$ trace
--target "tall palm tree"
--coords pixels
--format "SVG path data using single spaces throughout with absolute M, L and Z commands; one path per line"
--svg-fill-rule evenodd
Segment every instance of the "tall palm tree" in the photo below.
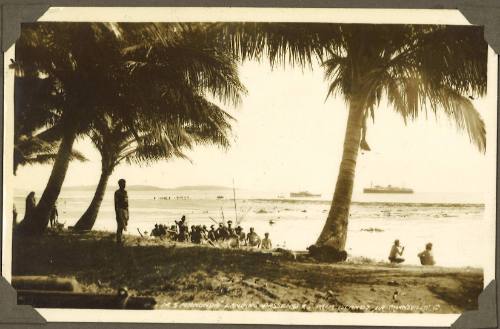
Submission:
M 26 72 L 14 62 L 10 67 L 16 71 L 15 78 L 15 93 L 17 93 L 14 117 L 14 153 L 13 157 L 14 163 L 13 169 L 15 175 L 19 166 L 31 164 L 46 164 L 54 161 L 57 154 L 57 149 L 62 131 L 60 125 L 54 125 L 57 115 L 52 109 L 59 100 L 59 95 L 56 93 L 50 80 L 41 78 L 33 72 Z M 75 159 L 82 161 L 87 159 L 80 153 L 74 150 L 71 156 Z M 30 90 L 29 95 L 23 95 L 22 90 Z
M 202 33 L 203 25 L 196 26 L 181 24 L 115 24 L 113 28 L 127 45 L 123 50 L 130 76 L 132 83 L 123 83 L 121 92 L 128 103 L 141 110 L 135 113 L 154 113 L 153 116 L 141 116 L 134 125 L 127 125 L 130 119 L 130 113 L 116 117 L 105 116 L 103 120 L 97 121 L 90 134 L 92 141 L 101 154 L 102 164 L 102 174 L 93 199 L 89 207 L 74 227 L 78 230 L 88 230 L 93 228 L 110 173 L 121 161 L 136 162 L 152 161 L 174 157 L 185 157 L 183 150 L 191 148 L 195 144 L 210 143 L 224 147 L 230 145 L 227 136 L 230 129 L 229 122 L 232 118 L 218 106 L 206 99 L 205 95 L 209 93 L 223 101 L 237 103 L 241 92 L 245 91 L 238 78 L 235 57 L 214 43 Z M 146 103 L 128 96 L 138 94 L 137 88 L 147 91 L 149 101 Z M 159 100 L 163 104 L 152 103 L 151 100 Z
M 90 131 L 89 135 L 94 145 L 101 155 L 101 175 L 93 198 L 89 206 L 73 228 L 76 230 L 91 230 L 96 220 L 102 202 L 109 178 L 116 166 L 123 162 L 132 163 L 140 163 L 165 160 L 172 158 L 187 158 L 183 150 L 191 149 L 194 144 L 214 144 L 225 148 L 229 146 L 229 142 L 227 134 L 230 129 L 229 122 L 232 118 L 217 106 L 199 97 L 199 106 L 211 107 L 207 118 L 203 118 L 203 122 L 182 124 L 175 117 L 155 127 L 159 130 L 149 129 L 143 132 L 139 132 L 140 138 L 136 138 L 135 134 L 117 119 L 107 115 Z M 148 123 L 146 126 L 150 128 L 156 126 Z
M 475 27 L 449 26 L 405 26 L 349 25 L 341 27 L 342 40 L 331 45 L 327 52 L 327 58 L 323 63 L 326 78 L 330 84 L 328 95 L 342 95 L 348 105 L 349 111 L 345 136 L 343 153 L 331 207 L 325 224 L 316 244 L 309 248 L 310 252 L 320 258 L 332 260 L 344 260 L 346 256 L 344 249 L 346 244 L 348 220 L 354 181 L 356 164 L 359 148 L 370 150 L 365 138 L 367 117 L 374 118 L 376 109 L 382 97 L 386 98 L 394 110 L 401 115 L 405 123 L 409 120 L 415 120 L 422 113 L 432 112 L 436 114 L 441 112 L 455 123 L 457 127 L 467 133 L 472 143 L 476 145 L 480 151 L 485 151 L 486 143 L 485 125 L 480 116 L 469 99 L 486 94 L 487 46 L 483 38 L 482 29 Z
M 54 162 L 57 156 L 57 150 L 59 143 L 60 137 L 56 132 L 54 127 L 50 127 L 37 133 L 16 135 L 14 143 L 14 176 L 17 172 L 17 169 L 21 166 L 36 164 L 49 164 Z M 80 152 L 76 150 L 72 150 L 69 160 L 87 161 L 88 159 Z
M 370 150 L 366 137 L 366 120 L 370 117 L 374 119 L 376 110 L 382 97 L 386 98 L 396 112 L 400 114 L 405 122 L 416 119 L 421 113 L 442 112 L 461 130 L 467 133 L 471 141 L 481 151 L 485 151 L 486 141 L 484 123 L 470 100 L 486 94 L 487 49 L 482 28 L 470 26 L 388 25 L 289 23 L 230 23 L 212 25 L 213 29 L 222 31 L 220 41 L 229 45 L 241 60 L 252 59 L 269 61 L 272 66 L 289 64 L 293 66 L 306 67 L 317 61 L 324 67 L 326 80 L 330 83 L 327 97 L 342 96 L 350 109 L 344 141 L 344 148 L 331 207 L 323 229 L 315 244 L 309 247 L 310 254 L 319 258 L 336 261 L 346 259 L 345 247 L 349 212 L 352 195 L 356 164 L 359 148 Z
M 169 119 L 175 118 L 181 125 L 212 119 L 206 115 L 214 109 L 208 106 L 203 109 L 191 106 L 192 100 L 186 90 L 195 90 L 200 95 L 210 94 L 221 101 L 238 103 L 240 94 L 245 91 L 238 78 L 236 65 L 234 58 L 203 37 L 203 30 L 195 26 L 176 24 L 168 25 L 159 30 L 156 24 L 128 24 L 39 23 L 28 26 L 23 30 L 16 54 L 21 54 L 16 59 L 23 68 L 48 76 L 56 91 L 62 94 L 62 101 L 56 108 L 59 123 L 64 131 L 51 175 L 33 217 L 24 220 L 18 228 L 24 232 L 41 233 L 47 227 L 49 214 L 60 192 L 71 157 L 72 146 L 77 136 L 87 133 L 104 114 L 115 114 L 134 137 L 140 141 L 140 132 L 160 124 L 163 115 Z M 170 106 L 173 99 L 183 106 Z M 146 123 L 151 126 L 143 128 Z
M 40 103 L 36 114 L 51 113 L 52 124 L 59 127 L 61 136 L 53 168 L 46 187 L 32 216 L 22 221 L 18 227 L 19 231 L 30 233 L 41 233 L 47 227 L 51 211 L 59 195 L 72 155 L 73 145 L 77 137 L 88 130 L 96 113 L 104 111 L 102 103 L 110 95 L 114 95 L 118 82 L 115 74 L 116 60 L 120 54 L 113 34 L 102 24 L 70 23 L 30 23 L 23 25 L 20 38 L 16 44 L 16 66 L 28 76 L 42 78 L 48 92 L 44 95 L 49 99 Z M 33 99 L 33 94 L 40 91 L 27 88 L 19 88 L 15 98 L 22 99 Z

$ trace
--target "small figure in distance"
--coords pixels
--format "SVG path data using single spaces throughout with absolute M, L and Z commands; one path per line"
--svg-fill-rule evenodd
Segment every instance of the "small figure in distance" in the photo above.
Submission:
M 128 205 L 128 197 L 126 189 L 125 191 L 126 183 L 125 179 L 121 179 L 118 181 L 119 189 L 115 191 L 114 198 L 115 211 L 116 215 L 117 226 L 116 241 L 118 244 L 122 244 L 122 237 L 123 231 L 126 231 L 129 218 Z
M 262 239 L 261 245 L 261 249 L 268 250 L 272 249 L 272 243 L 270 239 L 269 238 L 269 233 L 266 232 L 265 235 L 264 239 Z
M 432 243 L 427 243 L 425 247 L 425 250 L 419 253 L 418 256 L 420 259 L 421 265 L 428 266 L 430 266 L 435 265 L 435 261 L 432 252 Z
M 51 210 L 49 219 L 50 223 L 50 227 L 55 229 L 58 223 L 58 217 L 57 202 L 56 202 Z
M 400 242 L 399 240 L 395 240 L 390 252 L 390 254 L 388 258 L 391 263 L 401 263 L 405 261 L 405 259 L 401 257 L 404 251 L 404 247 L 400 246 Z

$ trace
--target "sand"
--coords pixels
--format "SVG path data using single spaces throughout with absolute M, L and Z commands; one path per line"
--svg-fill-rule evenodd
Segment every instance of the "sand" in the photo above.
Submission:
M 82 285 L 83 291 L 110 293 L 125 285 L 131 294 L 156 297 L 158 309 L 259 310 L 345 312 L 461 313 L 467 310 L 477 309 L 477 299 L 483 287 L 483 271 L 476 268 L 453 268 L 395 265 L 373 262 L 368 259 L 353 259 L 345 263 L 337 264 L 320 263 L 303 255 L 295 256 L 286 252 L 265 253 L 253 250 L 230 249 L 171 242 L 157 239 L 127 236 L 125 246 L 116 246 L 111 233 L 97 232 L 82 234 L 62 233 L 50 233 L 39 238 L 14 236 L 13 255 L 13 275 L 51 275 L 63 277 L 75 277 Z

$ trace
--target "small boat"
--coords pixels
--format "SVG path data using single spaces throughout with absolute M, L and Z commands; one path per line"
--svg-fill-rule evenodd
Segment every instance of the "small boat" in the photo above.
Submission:
M 398 194 L 410 194 L 414 193 L 413 189 L 409 188 L 401 187 L 399 187 L 388 185 L 385 187 L 377 185 L 368 188 L 364 188 L 363 191 L 365 193 L 377 193 Z
M 222 199 L 225 198 L 221 195 L 218 195 L 217 198 L 218 199 Z
M 276 222 L 272 219 L 270 219 L 269 222 L 270 225 L 272 225 Z
M 321 194 L 314 194 L 307 191 L 303 191 L 299 192 L 294 192 L 290 193 L 290 197 L 321 197 Z

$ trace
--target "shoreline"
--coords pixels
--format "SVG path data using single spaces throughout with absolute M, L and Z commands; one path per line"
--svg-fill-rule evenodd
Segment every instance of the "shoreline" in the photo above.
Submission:
M 50 233 L 38 238 L 22 236 L 13 236 L 13 275 L 41 275 L 76 278 L 86 292 L 110 293 L 123 286 L 128 287 L 131 294 L 156 297 L 158 309 L 192 309 L 293 311 L 459 313 L 477 308 L 477 298 L 483 287 L 483 271 L 478 268 L 427 267 L 408 265 L 393 265 L 386 263 L 365 263 L 366 259 L 353 259 L 344 263 L 331 264 L 318 262 L 300 254 L 293 256 L 291 252 L 265 252 L 240 249 L 216 248 L 206 245 L 162 241 L 154 238 L 143 238 L 126 234 L 125 246 L 117 246 L 114 241 L 114 234 L 101 231 L 77 234 L 64 231 L 60 233 Z

